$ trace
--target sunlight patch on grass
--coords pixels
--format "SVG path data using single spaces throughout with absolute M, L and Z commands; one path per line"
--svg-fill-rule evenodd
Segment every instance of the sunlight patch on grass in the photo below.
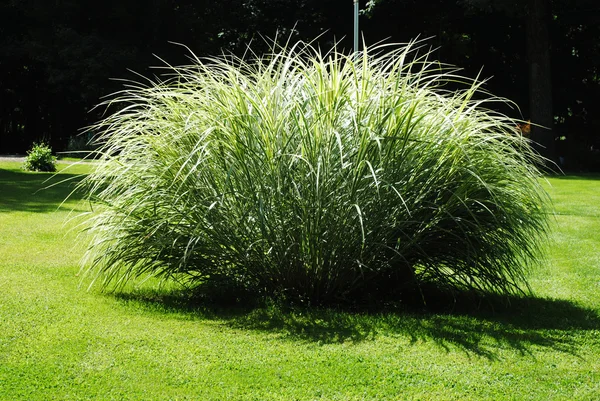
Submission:
M 70 185 L 59 186 L 60 193 L 41 191 L 30 199 L 48 176 L 34 174 L 35 180 L 14 165 L 0 164 L 0 186 L 4 186 L 6 176 L 23 187 L 11 208 L 0 211 L 0 399 L 13 400 L 83 399 L 116 400 L 162 399 L 167 400 L 374 400 L 422 399 L 429 400 L 593 400 L 600 392 L 600 307 L 598 245 L 600 198 L 598 191 L 600 181 L 588 179 L 569 180 L 550 178 L 550 191 L 558 211 L 546 264 L 530 278 L 536 298 L 512 299 L 510 307 L 470 307 L 458 301 L 453 313 L 392 310 L 357 313 L 328 309 L 284 308 L 275 306 L 226 308 L 202 303 L 181 294 L 175 285 L 159 290 L 154 283 L 142 288 L 132 287 L 122 294 L 104 294 L 79 288 L 78 263 L 86 244 L 64 225 L 71 207 L 86 208 L 74 200 L 57 211 L 60 196 L 70 193 Z M 0 204 L 14 194 L 0 190 Z M 577 206 L 567 215 L 571 202 Z M 19 205 L 33 202 L 35 207 Z

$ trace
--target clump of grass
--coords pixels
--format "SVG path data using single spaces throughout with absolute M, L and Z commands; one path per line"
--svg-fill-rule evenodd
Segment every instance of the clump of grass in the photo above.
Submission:
M 276 49 L 270 54 L 250 59 L 227 57 L 198 60 L 189 66 L 169 67 L 164 79 L 148 84 L 131 84 L 108 103 L 122 107 L 93 128 L 102 131 L 99 164 L 84 182 L 92 198 L 104 207 L 90 219 L 91 242 L 85 267 L 92 278 L 107 286 L 119 286 L 135 278 L 155 276 L 214 287 L 241 290 L 320 303 L 366 297 L 402 296 L 404 290 L 426 284 L 447 289 L 509 294 L 526 290 L 526 270 L 539 256 L 540 242 L 547 230 L 546 195 L 538 183 L 537 156 L 515 131 L 516 121 L 487 109 L 486 104 L 503 100 L 480 93 L 481 82 L 460 77 L 454 69 L 432 61 L 413 46 L 392 50 L 386 47 L 367 48 L 359 57 L 350 57 L 333 50 L 325 54 L 306 44 L 287 49 Z

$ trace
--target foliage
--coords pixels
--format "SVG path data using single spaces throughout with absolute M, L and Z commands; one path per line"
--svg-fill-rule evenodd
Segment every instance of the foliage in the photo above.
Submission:
M 29 171 L 35 171 L 52 172 L 56 171 L 56 157 L 52 155 L 52 149 L 48 145 L 43 142 L 38 143 L 34 143 L 31 149 L 27 152 L 27 156 L 24 163 L 23 168 Z
M 329 48 L 337 38 L 347 50 L 352 46 L 352 3 L 329 0 L 224 0 L 218 3 L 208 1 L 172 0 L 109 0 L 89 3 L 72 1 L 50 2 L 0 1 L 0 54 L 4 55 L 0 70 L 4 79 L 0 81 L 0 153 L 24 153 L 32 141 L 42 133 L 56 152 L 65 150 L 69 138 L 101 116 L 88 110 L 100 97 L 119 89 L 119 84 L 110 78 L 122 77 L 126 68 L 150 78 L 154 72 L 145 67 L 152 63 L 152 53 L 175 64 L 180 64 L 181 50 L 168 42 L 188 43 L 198 55 L 218 54 L 224 49 L 241 55 L 252 40 L 255 51 L 259 36 L 272 37 L 277 31 L 304 41 L 317 37 L 321 48 Z M 530 118 L 528 95 L 528 65 L 525 27 L 528 21 L 527 2 L 512 0 L 471 0 L 449 1 L 378 0 L 359 2 L 368 17 L 361 17 L 361 32 L 367 45 L 384 40 L 400 42 L 419 36 L 435 38 L 431 45 L 438 48 L 437 58 L 462 66 L 470 77 L 476 75 L 484 65 L 484 75 L 495 77 L 488 84 L 491 92 L 515 101 L 523 112 L 502 110 L 514 117 Z M 597 95 L 600 83 L 599 75 L 600 2 L 593 0 L 552 0 L 553 20 L 550 24 L 552 67 L 552 73 L 553 98 L 553 108 L 560 135 L 568 134 L 570 141 L 590 145 L 600 142 Z
M 474 100 L 481 83 L 456 76 L 453 69 L 428 60 L 429 54 L 419 54 L 410 46 L 389 51 L 388 47 L 372 48 L 356 60 L 334 51 L 324 54 L 306 44 L 289 49 L 276 49 L 268 56 L 247 61 L 232 57 L 209 60 L 170 70 L 167 80 L 146 86 L 132 85 L 112 101 L 123 108 L 94 127 L 102 131 L 101 163 L 85 182 L 93 200 L 105 205 L 102 212 L 92 217 L 88 273 L 104 282 L 118 286 L 135 277 L 149 275 L 249 290 L 253 293 L 275 294 L 316 303 L 371 297 L 402 296 L 401 291 L 427 283 L 446 288 L 511 293 L 523 289 L 526 266 L 538 256 L 538 245 L 546 230 L 545 197 L 530 161 L 537 159 L 523 138 L 515 133 L 515 122 L 482 107 L 500 99 Z M 448 91 L 444 85 L 464 81 L 462 91 Z

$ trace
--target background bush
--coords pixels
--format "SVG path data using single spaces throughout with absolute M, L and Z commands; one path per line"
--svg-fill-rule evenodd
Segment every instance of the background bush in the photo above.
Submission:
M 27 156 L 24 163 L 24 169 L 28 171 L 35 171 L 52 172 L 56 171 L 56 158 L 52 154 L 52 150 L 49 146 L 42 142 L 38 143 L 34 143 L 31 149 L 27 152 Z
M 164 80 L 148 85 L 132 84 L 113 101 L 121 110 L 99 123 L 102 158 L 96 170 L 84 182 L 92 198 L 104 206 L 89 221 L 93 237 L 86 264 L 87 273 L 105 285 L 118 286 L 133 278 L 152 275 L 210 287 L 231 288 L 316 303 L 351 301 L 364 298 L 403 297 L 405 292 L 426 284 L 453 290 L 510 293 L 526 290 L 525 271 L 539 255 L 539 243 L 547 229 L 545 209 L 546 197 L 537 180 L 536 156 L 516 130 L 516 122 L 483 107 L 501 100 L 481 94 L 480 83 L 456 75 L 455 69 L 428 60 L 429 55 L 404 48 L 375 47 L 354 58 L 332 51 L 327 54 L 300 44 L 291 50 L 279 49 L 264 57 L 247 60 L 225 57 L 196 62 L 189 66 L 170 68 Z

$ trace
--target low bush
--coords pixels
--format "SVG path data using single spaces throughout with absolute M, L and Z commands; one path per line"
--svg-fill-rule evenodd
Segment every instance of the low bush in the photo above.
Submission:
M 299 45 L 291 49 L 275 49 L 272 54 L 247 60 L 230 57 L 196 60 L 194 65 L 172 68 L 164 79 L 150 85 L 131 85 L 108 103 L 117 103 L 121 109 L 92 128 L 100 130 L 100 162 L 83 183 L 93 200 L 104 205 L 89 221 L 93 237 L 84 267 L 93 281 L 100 280 L 104 285 L 118 286 L 136 277 L 159 276 L 195 284 L 318 303 L 355 301 L 362 298 L 402 297 L 405 292 L 424 285 L 453 290 L 469 290 L 507 294 L 527 290 L 526 271 L 539 258 L 540 242 L 547 230 L 546 195 L 538 183 L 537 156 L 524 138 L 514 132 L 518 122 L 485 108 L 487 104 L 504 100 L 482 94 L 481 83 L 458 76 L 456 70 L 433 61 L 410 46 L 395 50 L 385 47 L 370 48 L 356 58 L 332 50 L 327 55 L 309 46 Z
M 27 152 L 27 156 L 24 163 L 23 168 L 28 171 L 33 171 L 52 172 L 56 171 L 56 158 L 52 154 L 52 149 L 46 143 L 41 142 L 39 143 L 34 143 L 31 149 Z

